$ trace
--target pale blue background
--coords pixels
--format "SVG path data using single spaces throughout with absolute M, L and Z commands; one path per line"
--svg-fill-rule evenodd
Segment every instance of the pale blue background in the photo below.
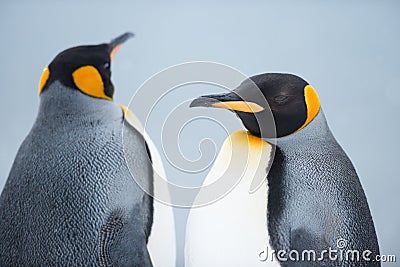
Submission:
M 2 0 L 0 4 L 0 51 L 1 55 L 0 76 L 0 167 L 0 188 L 3 187 L 18 147 L 32 126 L 38 107 L 37 85 L 42 70 L 57 53 L 66 48 L 80 44 L 94 44 L 107 41 L 121 33 L 131 29 L 137 36 L 121 49 L 112 68 L 116 91 L 115 100 L 127 105 L 134 91 L 151 75 L 169 66 L 187 61 L 200 60 L 216 61 L 236 68 L 249 75 L 264 72 L 289 72 L 299 74 L 310 82 L 319 93 L 326 116 L 333 132 L 355 165 L 367 195 L 376 225 L 382 254 L 395 254 L 400 257 L 399 233 L 400 219 L 398 206 L 400 202 L 399 150 L 400 66 L 400 1 L 265 1 L 222 2 L 218 4 L 208 1 L 168 2 L 152 1 L 146 4 L 133 1 L 21 1 Z M 179 264 L 182 262 L 183 234 L 187 210 L 177 210 L 177 216 Z M 216 129 L 218 146 L 224 138 L 223 132 Z M 171 167 L 166 166 L 169 176 L 177 175 Z M 187 130 L 189 134 L 185 141 L 190 141 L 190 131 L 196 132 L 200 129 Z M 191 92 L 190 98 L 206 91 Z

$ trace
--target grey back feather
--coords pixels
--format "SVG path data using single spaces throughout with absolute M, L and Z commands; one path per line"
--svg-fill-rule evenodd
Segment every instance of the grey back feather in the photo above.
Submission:
M 123 114 L 119 106 L 110 101 L 90 97 L 62 85 L 58 82 L 54 82 L 49 89 L 42 93 L 38 116 L 32 129 L 20 147 L 0 199 L 0 265 L 99 265 L 99 251 L 108 251 L 106 257 L 112 260 L 119 256 L 119 262 L 136 266 L 152 266 L 146 248 L 149 224 L 151 225 L 152 202 L 143 205 L 147 197 L 133 179 L 128 169 L 122 147 L 122 135 Z M 143 137 L 135 130 L 131 128 L 131 151 L 126 152 L 137 167 L 136 175 L 148 181 L 149 187 L 152 183 L 152 172 L 147 160 L 142 160 L 148 158 Z M 99 234 L 111 223 L 117 221 L 118 228 L 114 234 L 115 241 L 107 240 L 108 244 L 114 244 L 117 249 L 106 247 L 101 248 L 101 239 L 106 240 Z M 122 232 L 125 236 L 117 236 Z
M 334 138 L 326 122 L 322 109 L 317 116 L 307 127 L 292 135 L 278 140 L 274 163 L 268 176 L 269 186 L 268 216 L 269 220 L 268 227 L 273 248 L 277 250 L 283 249 L 287 251 L 295 249 L 301 252 L 308 249 L 314 249 L 319 252 L 330 247 L 337 250 L 337 240 L 342 238 L 347 241 L 347 249 L 353 249 L 361 251 L 372 250 L 371 258 L 380 253 L 374 226 L 365 194 L 355 169 L 346 154 Z M 371 262 L 364 265 L 344 260 L 340 260 L 333 262 L 306 262 L 304 266 L 379 266 L 379 263 Z M 292 266 L 289 261 L 283 266 Z M 296 266 L 301 263 L 292 263 Z

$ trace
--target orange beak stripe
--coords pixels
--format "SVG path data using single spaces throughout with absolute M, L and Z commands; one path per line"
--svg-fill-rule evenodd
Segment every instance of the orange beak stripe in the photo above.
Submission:
M 225 102 L 220 102 L 212 104 L 213 107 L 222 108 L 238 111 L 250 113 L 255 113 L 260 112 L 264 110 L 264 108 L 257 104 L 258 103 L 243 101 L 229 101 Z

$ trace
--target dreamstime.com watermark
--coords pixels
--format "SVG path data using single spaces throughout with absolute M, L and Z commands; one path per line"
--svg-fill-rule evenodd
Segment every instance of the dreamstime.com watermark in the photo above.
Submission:
M 306 261 L 310 262 L 327 261 L 331 261 L 362 262 L 396 262 L 396 255 L 374 255 L 372 251 L 368 250 L 361 251 L 352 249 L 346 249 L 347 245 L 347 240 L 340 238 L 337 241 L 337 248 L 334 249 L 331 247 L 321 251 L 311 250 L 313 249 L 300 251 L 296 250 L 292 250 L 288 251 L 284 250 L 272 250 L 267 247 L 267 248 L 259 252 L 258 259 L 263 262 L 271 262 L 278 261 L 282 262 L 293 261 Z

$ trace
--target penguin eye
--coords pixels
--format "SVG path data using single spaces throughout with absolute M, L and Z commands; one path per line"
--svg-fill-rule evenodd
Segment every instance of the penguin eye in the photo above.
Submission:
M 104 68 L 105 69 L 109 69 L 110 68 L 110 64 L 111 63 L 107 62 L 106 63 L 105 62 L 103 66 Z
M 285 95 L 279 95 L 274 97 L 273 96 L 273 100 L 276 104 L 281 105 L 286 104 L 284 103 L 288 102 L 289 98 L 289 96 Z

